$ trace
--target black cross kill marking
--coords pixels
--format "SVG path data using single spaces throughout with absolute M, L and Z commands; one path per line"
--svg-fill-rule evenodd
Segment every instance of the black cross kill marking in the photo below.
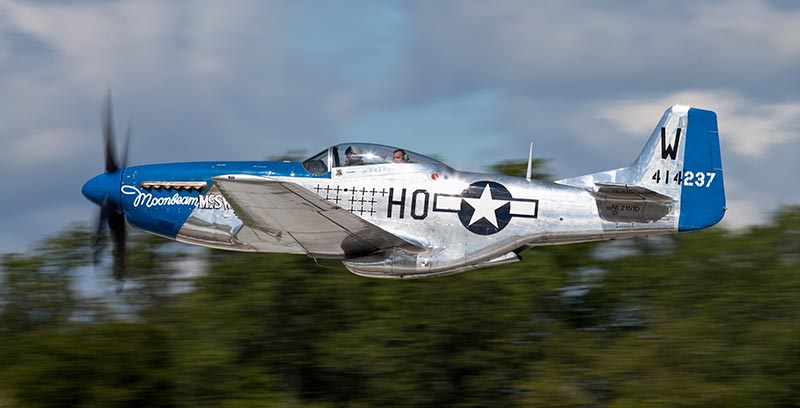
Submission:
M 337 185 L 334 191 L 335 191 L 336 194 L 333 200 L 335 203 L 336 204 L 338 205 L 339 201 L 341 201 L 340 197 L 339 199 L 339 194 L 341 190 L 340 188 L 341 187 Z
M 370 207 L 369 210 L 364 210 L 364 212 L 366 212 L 371 216 L 375 214 L 374 206 L 376 202 L 375 198 L 375 194 L 379 192 L 373 187 L 370 191 L 366 191 L 362 187 L 362 200 L 366 199 L 365 198 L 365 194 L 370 192 L 371 196 L 369 201 L 364 201 L 370 203 Z
M 354 186 L 351 190 L 351 196 L 349 200 L 348 200 L 350 203 L 350 212 L 353 213 L 355 212 L 355 208 L 354 204 L 356 200 L 355 197 L 356 189 Z
M 360 215 L 363 215 L 364 211 L 365 213 L 364 204 L 368 202 L 369 201 L 365 200 L 363 193 L 362 196 L 360 200 L 358 200 L 360 204 Z

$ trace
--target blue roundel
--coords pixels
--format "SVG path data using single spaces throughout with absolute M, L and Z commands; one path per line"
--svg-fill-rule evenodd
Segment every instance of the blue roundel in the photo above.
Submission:
M 507 226 L 511 218 L 511 202 L 513 198 L 508 190 L 501 184 L 489 181 L 479 181 L 472 184 L 462 192 L 461 206 L 458 215 L 461 222 L 470 232 L 482 235 L 489 235 L 497 233 Z

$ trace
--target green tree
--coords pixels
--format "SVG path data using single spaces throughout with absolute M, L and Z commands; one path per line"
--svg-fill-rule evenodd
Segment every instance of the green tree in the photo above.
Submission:
M 84 227 L 73 227 L 56 236 L 45 240 L 34 249 L 31 254 L 4 254 L 0 260 L 2 271 L 2 285 L 0 285 L 0 333 L 18 333 L 46 327 L 56 327 L 69 321 L 78 304 L 71 287 L 75 269 L 88 264 L 88 244 L 90 237 L 88 230 Z
M 508 160 L 506 161 L 502 161 L 492 165 L 489 168 L 491 172 L 510 176 L 525 177 L 527 173 L 527 168 L 528 164 L 527 160 Z M 547 166 L 550 160 L 542 158 L 534 158 L 531 163 L 531 178 L 533 179 L 551 181 L 556 178 L 547 170 Z

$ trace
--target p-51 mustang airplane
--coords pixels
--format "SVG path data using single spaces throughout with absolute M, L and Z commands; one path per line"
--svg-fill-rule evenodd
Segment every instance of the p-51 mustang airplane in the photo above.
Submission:
M 640 155 L 630 166 L 553 182 L 514 177 L 458 171 L 438 161 L 404 149 L 365 143 L 347 143 L 329 147 L 303 162 L 208 162 L 161 164 L 125 167 L 115 161 L 110 101 L 105 115 L 106 171 L 85 183 L 81 192 L 101 208 L 98 235 L 108 222 L 115 242 L 116 274 L 124 274 L 125 224 L 181 242 L 227 250 L 302 254 L 316 258 L 340 259 L 351 272 L 367 277 L 414 278 L 446 275 L 520 260 L 519 252 L 537 246 L 667 234 L 710 227 L 721 220 L 726 210 L 716 113 L 677 105 L 666 110 Z

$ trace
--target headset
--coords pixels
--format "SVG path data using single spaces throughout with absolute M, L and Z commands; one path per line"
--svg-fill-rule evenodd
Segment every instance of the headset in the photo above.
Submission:
M 401 149 L 398 149 L 393 152 L 393 156 L 392 156 L 394 159 L 394 153 L 399 152 L 403 153 L 402 154 L 402 162 L 409 162 L 409 156 L 405 150 Z

